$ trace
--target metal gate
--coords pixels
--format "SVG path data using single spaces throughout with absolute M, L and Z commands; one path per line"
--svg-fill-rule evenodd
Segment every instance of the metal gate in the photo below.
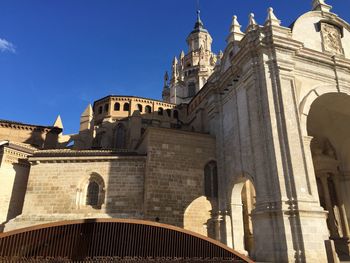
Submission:
M 163 224 L 137 220 L 109 219 L 88 219 L 76 221 L 66 221 L 36 226 L 0 234 L 0 262 L 131 262 L 252 262 L 250 259 L 216 241 L 183 229 Z

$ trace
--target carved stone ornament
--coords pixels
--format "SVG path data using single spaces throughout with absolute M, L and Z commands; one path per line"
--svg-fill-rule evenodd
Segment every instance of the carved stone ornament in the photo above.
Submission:
M 323 47 L 324 51 L 339 54 L 343 54 L 343 51 L 341 39 L 341 33 L 339 28 L 331 24 L 325 23 L 321 23 L 321 30 L 323 42 Z

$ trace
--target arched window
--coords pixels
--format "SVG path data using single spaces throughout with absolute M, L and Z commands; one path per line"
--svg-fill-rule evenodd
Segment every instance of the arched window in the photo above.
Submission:
M 104 111 L 107 112 L 108 112 L 109 106 L 109 104 L 105 104 L 104 107 Z
M 129 107 L 129 103 L 125 103 L 123 107 L 124 112 L 125 111 L 129 111 L 130 105 Z
M 140 113 L 143 111 L 143 108 L 141 104 L 137 104 L 137 107 Z
M 177 119 L 179 118 L 179 115 L 177 110 L 174 110 L 173 115 L 174 118 Z
M 119 123 L 117 126 L 116 133 L 116 148 L 119 149 L 124 149 L 126 145 L 126 132 L 125 128 L 123 124 Z
M 151 106 L 147 105 L 145 108 L 145 112 L 147 113 L 151 113 Z
M 212 161 L 207 164 L 204 169 L 204 188 L 205 196 L 208 198 L 217 198 L 218 196 L 218 184 L 217 167 L 216 162 Z
M 98 183 L 94 181 L 90 181 L 88 185 L 87 192 L 86 201 L 86 205 L 95 206 L 99 205 L 98 204 L 99 194 L 99 187 Z
M 120 109 L 120 103 L 116 102 L 114 105 L 114 111 L 119 111 Z
M 77 208 L 81 208 L 90 206 L 95 209 L 101 209 L 101 206 L 104 204 L 105 200 L 105 185 L 104 180 L 100 175 L 96 173 L 92 173 L 86 177 L 85 178 L 77 189 L 77 198 L 76 205 L 77 203 Z
M 166 111 L 169 118 L 170 116 L 171 118 L 171 109 L 167 109 Z
M 158 115 L 163 115 L 163 111 L 164 111 L 162 107 L 159 107 L 158 110 Z
M 101 114 L 102 114 L 102 111 L 103 109 L 101 105 L 98 110 L 98 113 Z

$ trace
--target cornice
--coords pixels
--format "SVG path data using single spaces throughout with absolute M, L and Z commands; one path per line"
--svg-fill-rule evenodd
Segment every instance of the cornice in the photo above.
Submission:
M 5 128 L 9 128 L 13 129 L 22 130 L 37 131 L 37 130 L 46 132 L 47 133 L 54 130 L 57 130 L 57 133 L 61 133 L 62 131 L 62 129 L 56 127 L 48 126 L 44 126 L 28 124 L 17 122 L 10 121 L 4 120 L 0 120 L 0 129 L 1 127 Z
M 84 162 L 100 162 L 117 160 L 130 159 L 136 160 L 134 159 L 144 160 L 147 156 L 143 154 L 139 154 L 135 152 L 124 151 L 100 150 L 76 150 L 64 149 L 60 150 L 43 150 L 37 151 L 30 157 L 27 159 L 34 165 L 40 163 L 61 163 Z

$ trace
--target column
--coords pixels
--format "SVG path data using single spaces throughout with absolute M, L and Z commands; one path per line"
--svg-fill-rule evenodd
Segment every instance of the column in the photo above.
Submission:
M 248 254 L 246 250 L 245 251 L 244 240 L 244 230 L 243 213 L 242 204 L 231 204 L 231 210 L 232 216 L 231 214 L 232 222 L 233 243 L 233 248 L 239 252 L 247 255 Z
M 320 179 L 324 195 L 325 202 L 326 208 L 328 212 L 328 224 L 331 235 L 330 237 L 333 238 L 339 237 L 339 233 L 334 221 L 335 217 L 333 209 L 329 191 L 328 184 L 328 179 L 329 175 L 327 173 L 323 173 L 318 176 Z
M 339 179 L 338 176 L 340 175 L 336 175 L 332 176 L 332 180 L 333 180 L 336 192 L 336 197 L 338 202 L 339 212 L 340 210 L 341 221 L 343 232 L 344 237 L 349 238 L 350 236 L 349 226 L 347 218 L 344 204 L 343 200 L 339 183 Z

